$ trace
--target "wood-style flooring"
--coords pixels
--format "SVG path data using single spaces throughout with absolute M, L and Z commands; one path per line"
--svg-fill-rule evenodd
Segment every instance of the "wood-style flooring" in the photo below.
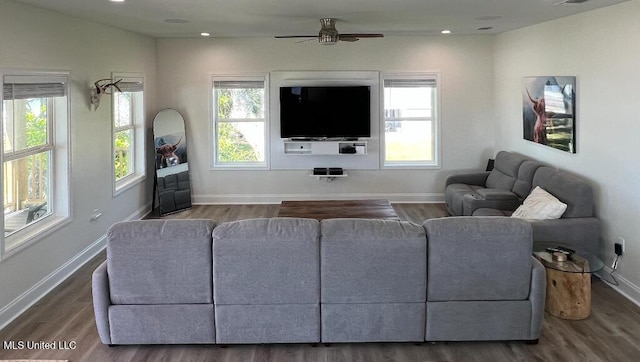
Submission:
M 629 301 L 598 279 L 593 279 L 592 314 L 588 319 L 580 321 L 567 321 L 546 314 L 539 344 L 531 345 L 519 342 L 463 342 L 414 345 L 410 343 L 376 343 L 319 345 L 315 347 L 307 344 L 293 345 L 235 345 L 224 348 L 215 345 L 139 346 L 122 346 L 108 347 L 100 343 L 96 330 L 91 297 L 91 273 L 106 258 L 103 252 L 80 269 L 58 287 L 0 332 L 0 359 L 51 359 L 78 361 L 328 361 L 550 361 L 640 361 L 640 308 Z M 194 206 L 191 210 L 168 216 L 168 218 L 210 218 L 221 222 L 256 217 L 269 217 L 277 215 L 279 205 L 216 205 L 212 206 Z M 400 219 L 421 223 L 424 219 L 447 215 L 442 204 L 393 204 Z M 62 343 L 73 349 L 33 350 L 6 349 L 8 341 Z

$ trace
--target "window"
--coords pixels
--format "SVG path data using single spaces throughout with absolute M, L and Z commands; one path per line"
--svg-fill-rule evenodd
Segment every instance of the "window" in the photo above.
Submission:
M 421 74 L 395 75 L 383 75 L 382 80 L 383 85 L 384 133 L 383 163 L 385 167 L 437 167 L 439 163 L 438 146 L 438 114 L 437 110 L 438 100 L 437 90 L 438 80 L 438 74 Z
M 229 79 L 214 77 L 213 82 L 213 101 L 214 157 L 213 167 L 266 167 L 266 116 L 265 77 L 236 77 Z
M 113 146 L 114 180 L 115 189 L 116 193 L 142 180 L 145 176 L 144 159 L 144 95 L 143 91 L 144 77 L 122 74 L 113 74 L 112 78 L 119 90 L 114 87 L 112 95 L 113 113 Z
M 37 73 L 15 74 L 3 74 L 2 113 L 2 132 L 3 136 L 2 151 L 2 176 L 4 215 L 3 221 L 4 233 L 0 235 L 0 256 L 16 251 L 52 228 L 69 217 L 68 163 L 68 100 L 67 93 L 68 75 L 57 73 Z

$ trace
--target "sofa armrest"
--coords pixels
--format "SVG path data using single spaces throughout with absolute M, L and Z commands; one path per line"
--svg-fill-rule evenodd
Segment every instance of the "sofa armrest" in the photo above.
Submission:
M 476 192 L 486 200 L 506 200 L 514 202 L 519 202 L 518 196 L 514 193 L 510 191 L 506 190 L 498 189 L 490 189 L 484 188 L 486 189 L 478 189 Z
M 546 274 L 545 269 L 541 263 L 536 258 L 532 256 L 533 261 L 532 263 L 531 286 L 529 298 L 532 308 L 531 331 L 531 340 L 539 339 L 541 333 L 543 318 L 544 320 L 544 310 L 546 295 Z
M 594 217 L 588 217 L 586 218 L 564 218 L 548 220 L 529 220 L 533 231 L 534 249 L 536 243 L 545 242 L 545 243 L 554 242 L 573 249 L 586 251 L 595 254 L 599 253 L 600 247 L 600 220 Z
M 476 194 L 467 194 L 462 197 L 462 213 L 466 216 L 471 216 L 477 209 L 484 208 L 489 208 L 512 211 L 516 209 L 520 205 L 520 201 L 516 195 L 512 193 L 513 197 L 508 197 L 491 199 L 487 199 L 481 196 L 478 189 Z
M 109 321 L 108 309 L 111 304 L 110 295 L 109 283 L 107 271 L 107 262 L 105 261 L 98 266 L 92 275 L 92 292 L 94 313 L 98 332 L 100 339 L 103 344 L 111 344 L 110 328 Z
M 464 184 L 471 185 L 484 186 L 489 175 L 489 172 L 478 172 L 476 173 L 468 173 L 462 174 L 452 175 L 447 178 L 445 182 L 445 187 L 451 184 Z

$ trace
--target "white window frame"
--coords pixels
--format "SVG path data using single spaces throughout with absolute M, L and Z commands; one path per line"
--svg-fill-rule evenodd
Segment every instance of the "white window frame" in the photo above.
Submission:
M 69 223 L 71 219 L 70 182 L 70 152 L 71 148 L 70 139 L 70 125 L 71 113 L 69 89 L 70 77 L 70 72 L 19 70 L 0 70 L 0 78 L 4 87 L 5 82 L 30 83 L 63 83 L 65 88 L 65 97 L 53 97 L 48 106 L 48 124 L 50 135 L 48 146 L 44 146 L 50 153 L 50 181 L 49 189 L 51 194 L 47 196 L 47 202 L 48 214 L 34 222 L 29 224 L 5 237 L 4 230 L 4 215 L 0 220 L 2 231 L 0 235 L 0 261 L 12 256 L 31 245 L 37 242 L 56 230 Z M 0 156 L 3 167 L 0 167 L 0 180 L 4 180 L 4 162 L 12 158 L 5 159 L 3 145 L 1 144 Z M 0 92 L 0 113 L 4 105 L 3 92 Z M 0 132 L 4 132 L 4 125 L 0 121 Z M 0 201 L 4 204 L 4 192 L 0 197 Z M 29 152 L 19 154 L 21 158 Z
M 211 105 L 211 130 L 210 134 L 212 138 L 211 144 L 212 148 L 210 154 L 212 155 L 211 168 L 218 170 L 224 169 L 235 170 L 269 170 L 270 141 L 268 136 L 269 134 L 269 80 L 267 74 L 244 74 L 242 75 L 212 75 L 211 81 L 211 91 L 210 95 Z M 257 122 L 262 121 L 264 124 L 264 132 L 263 134 L 265 146 L 264 153 L 264 161 L 252 162 L 220 162 L 218 159 L 218 124 L 221 122 L 244 122 Z M 264 110 L 264 118 L 242 119 L 226 119 L 222 120 L 218 119 L 217 103 L 217 99 L 214 86 L 216 82 L 263 82 L 264 97 L 263 102 Z
M 115 97 L 118 89 L 113 89 L 112 98 L 112 115 L 111 119 L 112 129 L 112 167 L 113 195 L 116 196 L 135 185 L 144 181 L 146 177 L 146 157 L 144 144 L 146 144 L 145 123 L 145 97 L 144 92 L 145 76 L 141 73 L 118 73 L 114 72 L 111 77 L 113 82 L 121 80 L 119 83 L 124 93 L 127 84 L 137 84 L 142 83 L 142 90 L 141 94 L 133 93 L 131 107 L 132 115 L 131 113 L 132 124 L 125 127 L 115 127 Z M 132 172 L 126 176 L 116 180 L 115 161 L 115 156 L 117 151 L 115 148 L 116 133 L 127 129 L 132 130 L 131 144 L 131 152 Z
M 435 71 L 428 72 L 409 72 L 387 73 L 381 73 L 380 82 L 380 134 L 381 144 L 380 161 L 383 169 L 440 169 L 441 142 L 440 111 L 440 73 Z M 385 115 L 385 80 L 405 80 L 409 81 L 414 80 L 427 80 L 435 82 L 435 88 L 432 101 L 433 109 L 431 119 L 425 118 L 394 118 L 395 120 L 408 121 L 414 120 L 418 121 L 431 120 L 432 124 L 433 160 L 397 161 L 390 161 L 386 160 L 386 121 L 390 119 Z

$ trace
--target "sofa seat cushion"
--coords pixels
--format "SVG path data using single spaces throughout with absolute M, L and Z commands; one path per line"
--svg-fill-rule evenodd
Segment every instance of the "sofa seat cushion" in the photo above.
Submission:
M 488 216 L 507 217 L 513 215 L 513 211 L 507 210 L 502 210 L 491 208 L 479 208 L 474 211 L 472 216 Z
M 216 223 L 211 220 L 140 220 L 117 223 L 111 226 L 107 233 L 107 268 L 109 279 L 110 297 L 112 304 L 191 304 L 212 303 L 211 248 L 211 234 Z
M 559 219 L 567 208 L 567 204 L 560 202 L 557 198 L 538 186 L 537 186 L 524 201 L 523 204 L 514 211 L 511 217 L 534 220 Z
M 447 186 L 445 190 L 445 195 L 446 203 L 449 209 L 449 212 L 453 215 L 463 215 L 463 211 L 464 205 L 463 199 L 465 195 L 470 195 L 476 197 L 480 197 L 476 191 L 485 187 L 481 186 L 466 184 L 461 184 L 455 183 Z

